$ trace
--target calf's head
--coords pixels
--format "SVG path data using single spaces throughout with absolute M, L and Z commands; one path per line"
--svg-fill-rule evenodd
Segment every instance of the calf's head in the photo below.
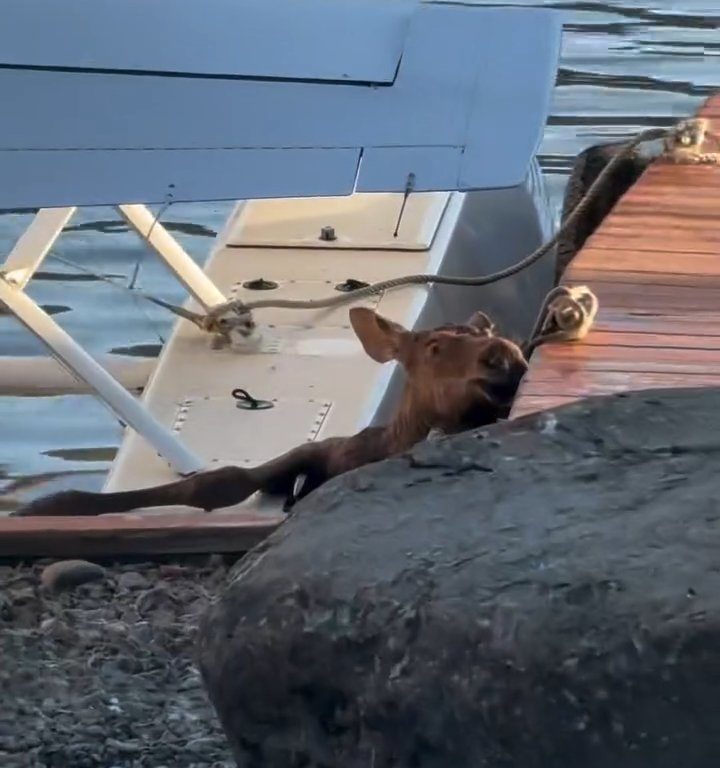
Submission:
M 377 362 L 399 361 L 407 373 L 407 382 L 399 412 L 407 418 L 422 422 L 428 429 L 436 429 L 449 433 L 484 425 L 505 414 L 511 403 L 521 379 L 527 369 L 527 363 L 520 348 L 511 341 L 495 335 L 493 324 L 483 312 L 476 312 L 464 325 L 446 325 L 430 330 L 414 332 L 366 308 L 354 308 L 350 310 L 351 323 L 367 354 Z

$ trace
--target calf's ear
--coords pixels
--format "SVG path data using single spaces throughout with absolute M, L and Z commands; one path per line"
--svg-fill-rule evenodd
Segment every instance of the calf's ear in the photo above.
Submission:
M 477 311 L 467 320 L 467 325 L 471 326 L 488 336 L 493 336 L 495 332 L 495 325 L 485 313 L 481 311 Z
M 350 322 L 355 333 L 367 354 L 376 362 L 384 363 L 397 358 L 400 350 L 400 344 L 409 332 L 401 325 L 381 316 L 369 308 L 357 307 L 349 310 Z

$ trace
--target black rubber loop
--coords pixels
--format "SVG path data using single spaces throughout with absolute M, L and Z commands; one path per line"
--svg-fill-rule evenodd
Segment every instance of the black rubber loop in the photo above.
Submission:
M 242 388 L 237 388 L 232 390 L 231 395 L 236 401 L 236 407 L 248 410 L 260 410 L 273 408 L 275 404 L 270 401 L 262 400 L 255 398 Z

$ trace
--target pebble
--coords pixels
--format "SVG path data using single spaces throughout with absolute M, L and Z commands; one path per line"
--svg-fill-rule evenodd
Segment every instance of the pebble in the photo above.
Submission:
M 24 588 L 15 590 L 13 594 L 13 603 L 19 605 L 33 602 L 35 598 L 35 591 L 33 587 L 26 587 Z
M 1 619 L 3 643 L 0 666 L 0 690 L 9 692 L 0 709 L 0 768 L 232 768 L 233 764 L 222 729 L 204 691 L 195 663 L 195 620 L 186 615 L 218 590 L 225 578 L 226 566 L 208 574 L 205 558 L 196 558 L 196 564 L 169 563 L 162 573 L 158 565 L 137 563 L 99 566 L 81 560 L 80 572 L 89 567 L 98 580 L 55 600 L 47 599 L 47 590 L 55 591 L 56 572 L 75 571 L 75 563 L 50 561 L 16 566 L 0 579 L 0 617 L 6 607 L 7 619 Z
M 150 586 L 150 583 L 146 577 L 135 571 L 128 571 L 121 574 L 117 579 L 117 583 L 120 588 L 129 590 L 146 589 Z
M 140 751 L 142 747 L 141 743 L 138 741 L 125 741 L 109 738 L 104 742 L 107 748 L 123 754 L 135 753 Z
M 159 569 L 160 575 L 164 578 L 180 578 L 188 575 L 188 569 L 180 565 L 172 564 L 160 564 Z
M 105 578 L 106 571 L 102 566 L 83 560 L 62 560 L 54 563 L 46 567 L 41 574 L 41 585 L 50 592 L 59 592 L 72 589 L 83 584 Z

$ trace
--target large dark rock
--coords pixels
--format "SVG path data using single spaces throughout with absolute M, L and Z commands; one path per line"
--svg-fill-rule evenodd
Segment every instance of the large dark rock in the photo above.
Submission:
M 201 627 L 200 660 L 205 682 L 240 766 L 251 768 L 481 768 L 715 768 L 720 762 L 720 391 L 679 390 L 598 399 L 415 448 L 411 454 L 340 477 L 308 497 L 285 525 L 240 563 L 225 593 L 206 613 Z

